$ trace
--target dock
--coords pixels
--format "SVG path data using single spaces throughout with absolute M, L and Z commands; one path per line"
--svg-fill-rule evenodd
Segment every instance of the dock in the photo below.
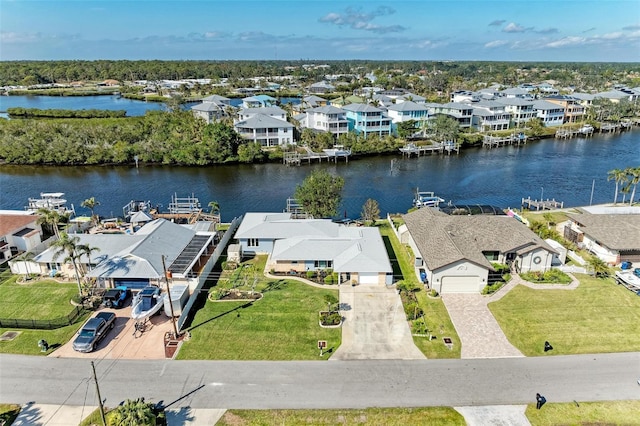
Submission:
M 347 163 L 351 152 L 350 150 L 340 149 L 327 149 L 322 152 L 314 152 L 307 146 L 303 146 L 305 153 L 295 152 L 285 152 L 283 156 L 283 164 L 290 166 L 294 165 L 299 166 L 305 161 L 310 164 L 317 159 L 321 163 L 325 158 L 328 162 L 332 160 L 336 162 L 341 158 L 344 158 Z
M 410 143 L 400 148 L 399 149 L 403 156 L 411 157 L 413 155 L 419 156 L 424 155 L 436 153 L 442 154 L 446 152 L 447 154 L 451 154 L 451 152 L 455 152 L 459 154 L 461 144 L 453 141 L 448 141 L 435 144 L 427 145 L 417 145 Z
M 497 136 L 485 135 L 483 138 L 483 147 L 489 148 L 493 148 L 503 146 L 511 145 L 515 144 L 519 146 L 521 144 L 526 144 L 527 140 L 527 136 L 523 133 L 515 134 L 515 133 L 508 136 L 503 136 L 501 137 Z
M 542 210 L 551 210 L 556 209 L 563 208 L 563 202 L 556 201 L 555 199 L 537 200 L 532 199 L 530 197 L 526 198 L 522 198 L 521 205 L 526 208 L 530 210 L 536 209 L 537 211 Z

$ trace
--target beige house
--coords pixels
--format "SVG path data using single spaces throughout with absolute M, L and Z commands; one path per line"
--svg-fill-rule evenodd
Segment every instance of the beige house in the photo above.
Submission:
M 415 256 L 415 271 L 428 285 L 439 293 L 478 293 L 489 283 L 490 273 L 495 271 L 491 262 L 510 265 L 517 272 L 544 271 L 550 269 L 555 251 L 525 225 L 513 218 L 505 215 L 492 216 L 484 215 L 461 216 L 457 215 L 448 215 L 438 210 L 430 208 L 423 208 L 402 216 L 405 222 L 398 230 L 402 242 L 410 246 Z

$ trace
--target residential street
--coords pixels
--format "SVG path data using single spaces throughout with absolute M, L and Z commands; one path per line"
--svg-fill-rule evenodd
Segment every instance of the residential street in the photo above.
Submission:
M 144 396 L 147 401 L 160 402 L 172 408 L 186 407 L 199 408 L 338 408 L 432 406 L 439 405 L 454 406 L 521 404 L 532 403 L 537 392 L 544 394 L 549 402 L 639 399 L 640 353 L 635 353 L 470 360 L 420 360 L 304 362 L 194 361 L 151 360 L 136 361 L 105 359 L 96 362 L 101 394 L 107 406 L 115 406 L 124 399 Z M 39 404 L 96 405 L 95 387 L 91 378 L 90 359 L 62 359 L 26 356 L 0 355 L 0 402 L 22 404 L 32 401 Z

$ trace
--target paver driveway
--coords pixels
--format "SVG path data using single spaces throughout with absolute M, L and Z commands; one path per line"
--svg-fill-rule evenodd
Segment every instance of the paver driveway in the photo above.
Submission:
M 401 302 L 397 290 L 375 285 L 362 285 L 354 286 L 342 285 L 340 289 L 340 295 L 341 313 L 344 319 L 342 327 L 342 344 L 330 359 L 335 360 L 360 359 L 426 359 L 414 344 Z

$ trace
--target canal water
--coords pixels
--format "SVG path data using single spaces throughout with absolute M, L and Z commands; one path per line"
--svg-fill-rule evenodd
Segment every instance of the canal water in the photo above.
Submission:
M 224 165 L 204 167 L 131 166 L 44 167 L 40 166 L 0 166 L 0 209 L 23 209 L 29 197 L 37 197 L 40 192 L 64 192 L 79 214 L 90 214 L 79 206 L 82 200 L 94 196 L 100 203 L 95 212 L 103 216 L 121 216 L 123 206 L 132 200 L 147 200 L 166 208 L 173 194 L 183 197 L 192 194 L 199 198 L 204 207 L 213 199 L 220 204 L 223 220 L 227 221 L 248 211 L 282 211 L 295 189 L 313 169 L 321 168 L 345 178 L 345 185 L 339 217 L 359 218 L 363 203 L 369 198 L 377 200 L 382 214 L 406 211 L 410 209 L 414 190 L 430 191 L 455 204 L 489 204 L 501 207 L 519 207 L 523 197 L 555 199 L 571 206 L 613 202 L 615 183 L 607 180 L 607 172 L 615 168 L 640 167 L 640 130 L 567 140 L 542 140 L 518 147 L 464 149 L 459 155 L 433 155 L 407 159 L 399 155 L 353 158 L 348 162 L 326 163 L 288 167 L 278 163 L 250 165 Z

